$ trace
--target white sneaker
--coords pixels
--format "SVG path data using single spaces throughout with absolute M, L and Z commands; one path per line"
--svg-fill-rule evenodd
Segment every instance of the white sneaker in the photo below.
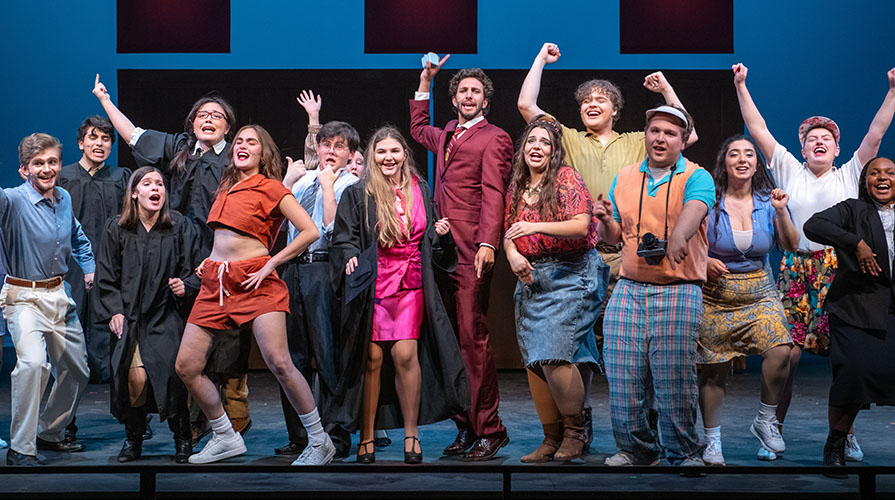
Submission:
M 846 461 L 853 462 L 862 462 L 864 455 L 862 450 L 855 438 L 854 434 L 847 434 L 845 454 Z
M 757 459 L 763 461 L 773 461 L 779 457 L 776 453 L 769 450 L 762 446 L 759 449 L 757 453 Z
M 324 434 L 325 440 L 310 443 L 291 465 L 325 465 L 329 463 L 333 460 L 336 451 L 329 435 Z
M 634 455 L 629 452 L 623 450 L 616 453 L 615 455 L 608 457 L 604 460 L 604 464 L 608 466 L 631 466 L 640 465 L 655 466 L 659 464 L 659 459 L 657 458 L 647 463 L 639 463 Z
M 199 453 L 194 454 L 189 457 L 189 463 L 198 464 L 213 463 L 228 458 L 244 454 L 247 450 L 242 437 L 239 433 L 234 433 L 234 438 L 226 439 L 214 434 Z
M 8 443 L 1 438 L 0 439 L 0 449 L 6 448 L 8 447 Z
M 720 439 L 711 439 L 707 441 L 707 445 L 703 453 L 702 458 L 706 465 L 713 466 L 721 466 L 726 465 L 722 452 L 722 447 Z
M 771 452 L 778 453 L 785 451 L 785 444 L 777 426 L 777 421 L 763 421 L 756 417 L 749 429 L 755 437 L 760 441 L 762 446 Z

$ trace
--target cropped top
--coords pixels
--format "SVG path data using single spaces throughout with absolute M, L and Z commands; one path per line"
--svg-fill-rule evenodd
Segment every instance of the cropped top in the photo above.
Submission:
M 212 227 L 220 226 L 232 229 L 256 238 L 271 249 L 275 241 L 284 217 L 277 207 L 284 196 L 292 196 L 291 192 L 279 181 L 268 178 L 261 174 L 257 174 L 238 183 L 225 192 L 218 194 L 210 210 L 207 221 L 208 225 Z

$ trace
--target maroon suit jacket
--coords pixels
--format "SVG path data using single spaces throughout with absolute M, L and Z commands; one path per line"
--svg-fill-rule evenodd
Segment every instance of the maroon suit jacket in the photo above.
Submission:
M 410 100 L 411 134 L 416 141 L 437 156 L 434 187 L 434 199 L 441 217 L 447 217 L 451 225 L 451 233 L 457 245 L 459 264 L 472 265 L 479 244 L 486 243 L 498 250 L 501 231 L 503 227 L 504 203 L 513 153 L 513 142 L 505 131 L 484 119 L 462 134 L 453 147 L 449 160 L 445 163 L 445 151 L 448 139 L 457 128 L 458 120 L 452 120 L 442 129 L 429 125 L 429 101 Z

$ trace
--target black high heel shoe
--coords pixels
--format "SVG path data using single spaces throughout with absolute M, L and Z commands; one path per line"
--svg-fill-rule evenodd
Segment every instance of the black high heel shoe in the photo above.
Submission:
M 375 445 L 372 452 L 367 452 L 367 445 L 374 445 L 374 440 L 368 440 L 370 441 L 360 442 L 358 446 L 357 458 L 356 459 L 357 463 L 366 464 L 371 464 L 375 463 Z
M 421 443 L 417 436 L 406 436 L 404 439 L 405 441 L 409 439 L 412 440 L 412 444 L 411 451 L 404 451 L 404 462 L 408 464 L 418 464 L 422 463 Z M 413 451 L 414 447 L 415 449 L 414 443 L 420 446 L 420 452 Z

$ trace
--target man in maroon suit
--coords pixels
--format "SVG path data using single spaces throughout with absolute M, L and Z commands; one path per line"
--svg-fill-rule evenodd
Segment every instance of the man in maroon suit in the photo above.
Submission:
M 449 55 L 434 66 L 428 63 L 421 73 L 418 91 L 410 104 L 412 137 L 437 156 L 434 200 L 442 217 L 447 217 L 451 224 L 451 231 L 458 248 L 459 263 L 455 272 L 441 278 L 442 295 L 459 337 L 459 342 L 470 385 L 471 402 L 469 411 L 454 417 L 459 432 L 455 441 L 443 450 L 445 455 L 463 455 L 466 461 L 490 460 L 510 440 L 498 414 L 499 394 L 496 367 L 488 341 L 486 318 L 492 269 L 503 223 L 504 199 L 514 147 L 508 134 L 485 119 L 494 85 L 481 69 L 461 69 L 452 78 L 448 88 L 459 119 L 450 121 L 443 130 L 430 125 L 429 108 L 430 83 Z

